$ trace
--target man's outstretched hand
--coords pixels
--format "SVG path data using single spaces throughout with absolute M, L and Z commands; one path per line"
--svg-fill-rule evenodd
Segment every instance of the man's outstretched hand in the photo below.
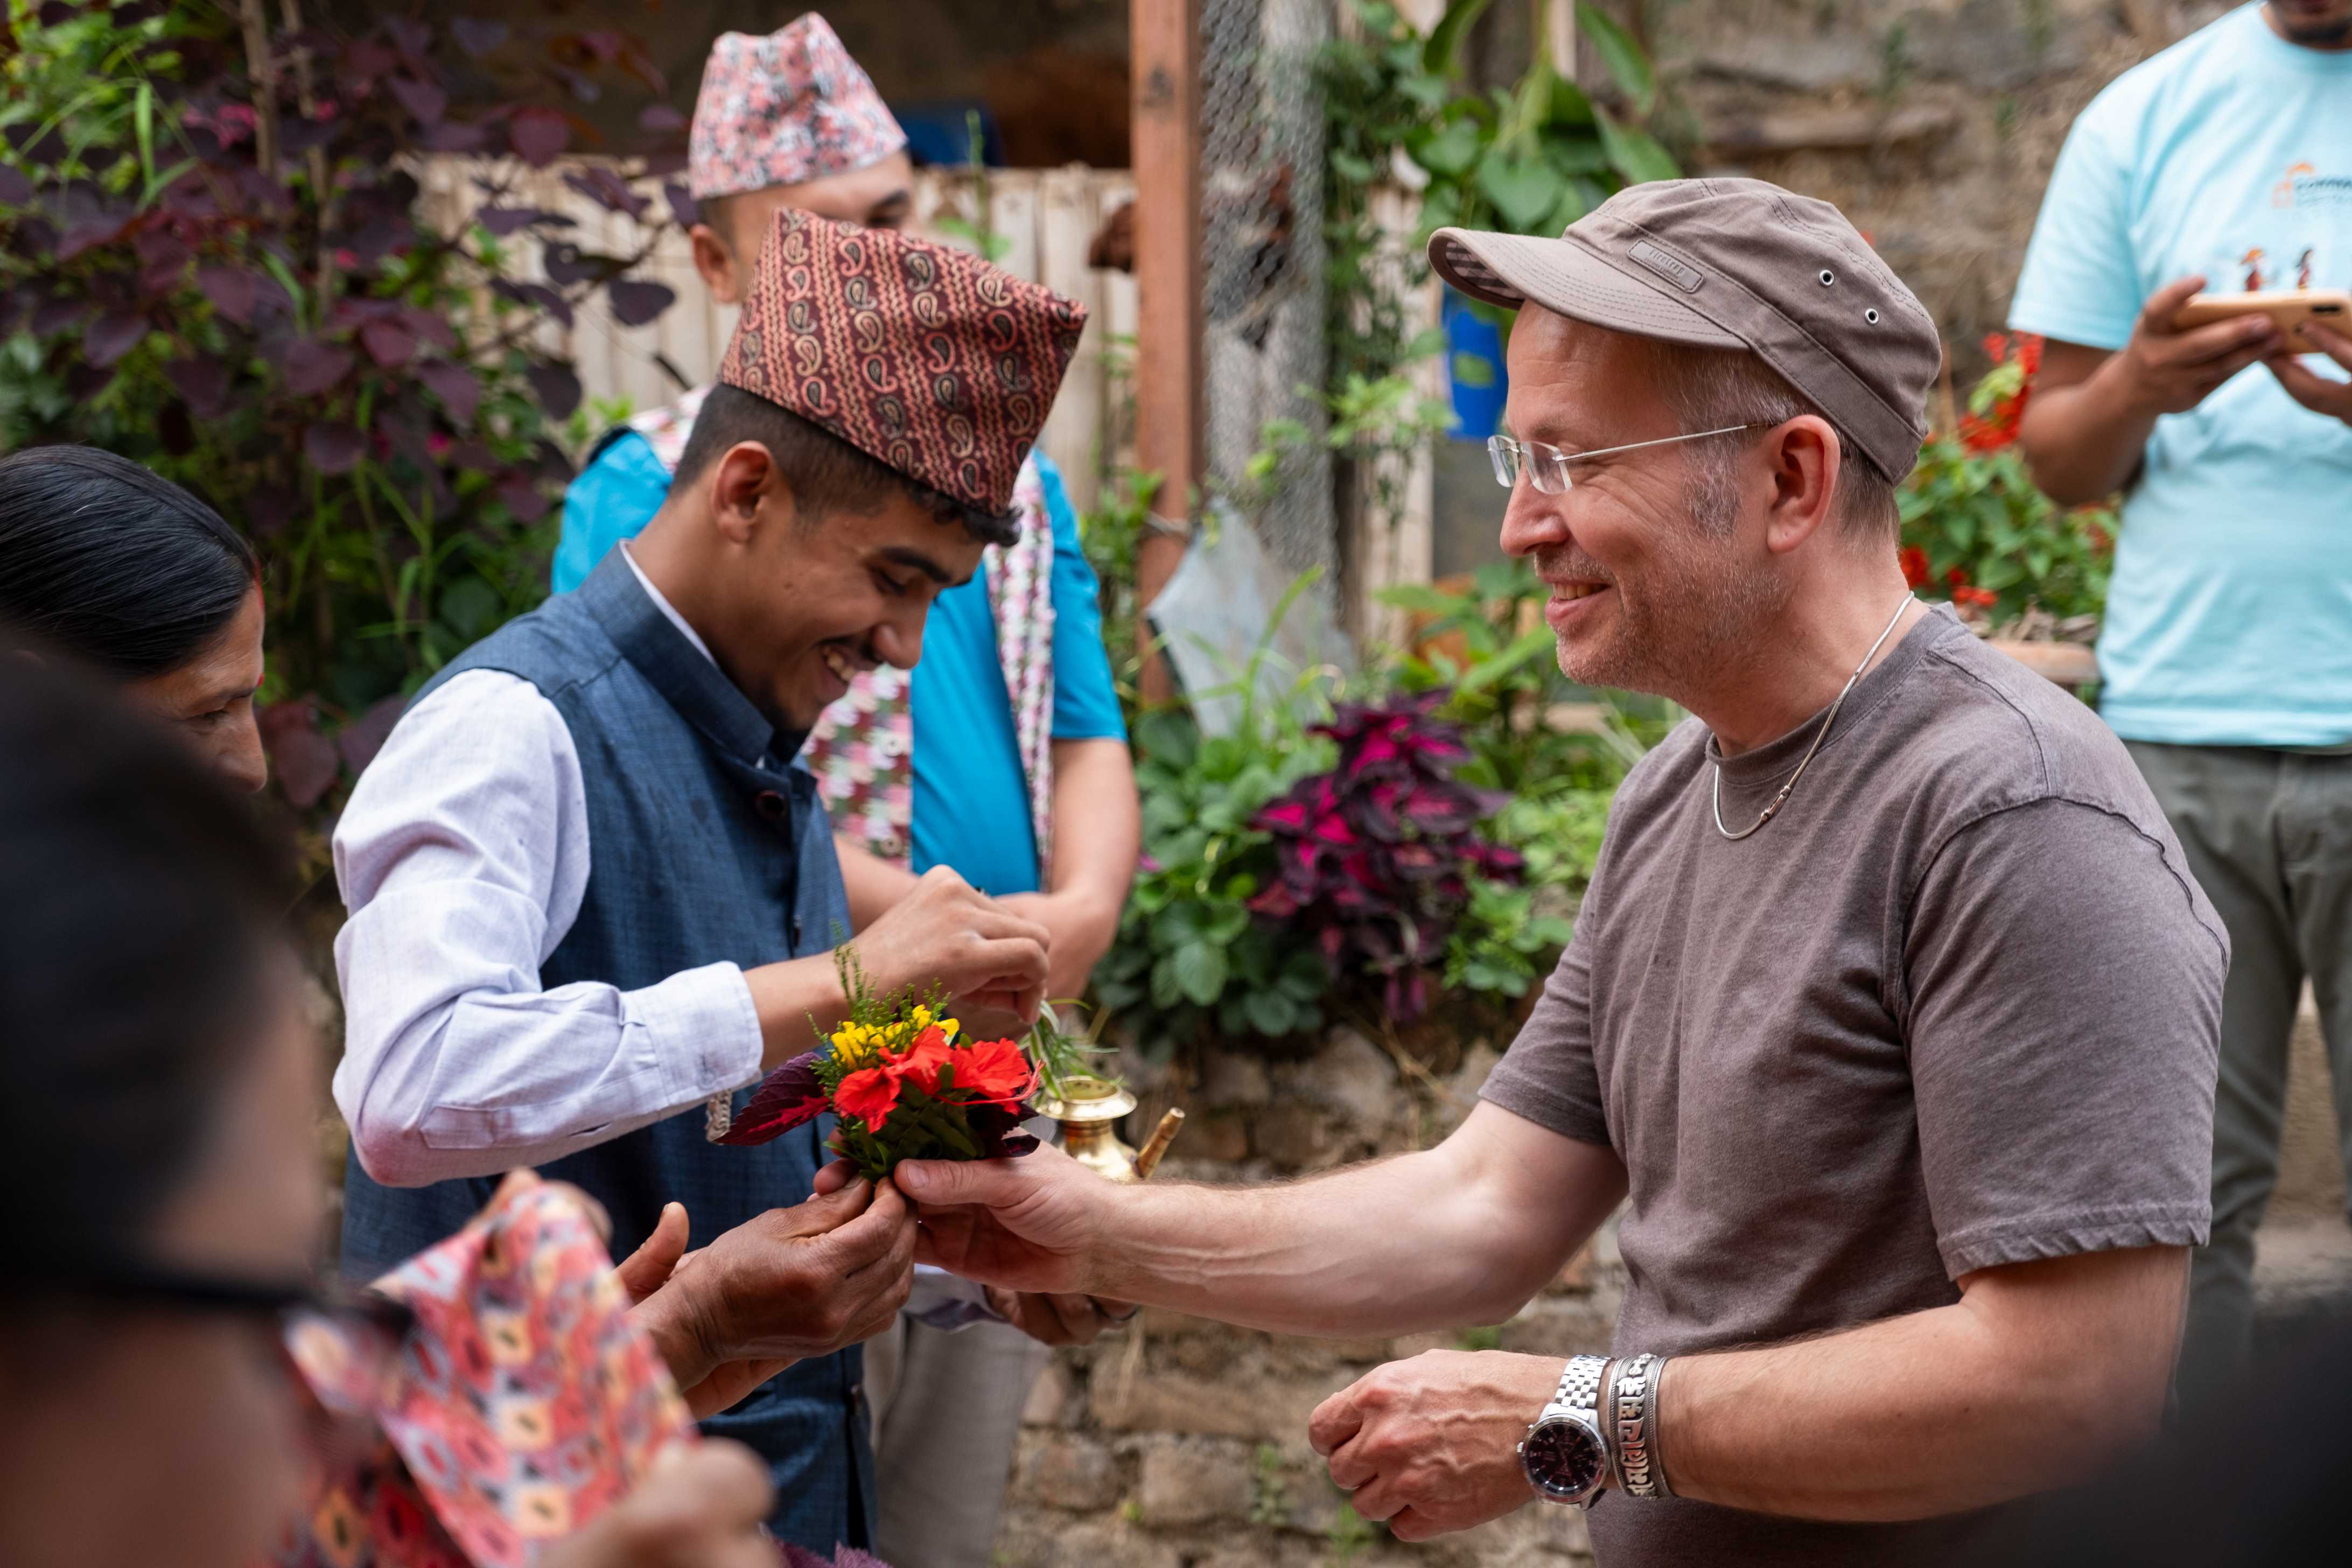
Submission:
M 915 1258 L 975 1281 L 1015 1291 L 1079 1296 L 1099 1294 L 1108 1207 L 1119 1191 L 1057 1150 L 1047 1145 L 1018 1159 L 970 1162 L 918 1161 L 900 1163 L 891 1178 L 915 1205 L 921 1222 Z
M 1308 1436 L 1316 1451 L 1327 1458 L 1334 1483 L 1351 1493 L 1352 1506 L 1363 1519 L 1386 1521 L 1398 1540 L 1415 1542 L 1469 1528 L 1515 1510 L 1532 1497 L 1516 1448 L 1558 1384 L 1560 1364 L 1557 1360 L 1513 1353 L 1435 1351 L 1375 1369 L 1318 1406 L 1309 1417 Z

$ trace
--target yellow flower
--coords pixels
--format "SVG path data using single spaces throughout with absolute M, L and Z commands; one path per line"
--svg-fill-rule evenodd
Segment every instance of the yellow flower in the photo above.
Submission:
M 878 1044 L 875 1031 L 866 1026 L 853 1022 L 846 1023 L 831 1037 L 835 1058 L 845 1069 L 856 1070 L 872 1064 L 875 1047 Z

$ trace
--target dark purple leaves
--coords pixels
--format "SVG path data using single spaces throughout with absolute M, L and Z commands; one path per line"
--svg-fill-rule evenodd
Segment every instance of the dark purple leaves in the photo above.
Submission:
M 303 338 L 291 344 L 287 353 L 285 363 L 285 384 L 288 391 L 299 397 L 315 397 L 328 391 L 345 378 L 356 365 L 357 358 L 350 350 L 310 338 Z
M 639 115 L 639 127 L 646 132 L 656 133 L 668 133 L 687 129 L 688 123 L 686 117 L 676 109 L 665 103 L 656 103 L 647 106 Z
M 530 226 L 543 222 L 557 216 L 543 209 L 487 205 L 476 211 L 474 218 L 495 237 L 503 238 Z
M 683 227 L 690 227 L 702 221 L 700 206 L 686 185 L 674 181 L 664 184 L 663 192 L 677 222 Z
M 205 355 L 174 361 L 166 369 L 166 374 L 197 418 L 215 420 L 228 412 L 231 378 L 228 363 L 216 357 Z
M 474 422 L 481 399 L 481 386 L 474 373 L 466 366 L 445 361 L 434 361 L 418 367 L 417 379 L 442 402 L 454 424 L 467 427 Z
M 811 1051 L 793 1058 L 768 1075 L 745 1108 L 734 1119 L 728 1132 L 716 1142 L 733 1146 L 761 1145 L 816 1119 L 825 1110 L 826 1099 L 816 1075 L 816 1052 Z
M 100 316 L 85 329 L 83 336 L 83 353 L 89 363 L 100 367 L 112 366 L 140 342 L 151 328 L 145 315 L 135 312 L 109 312 Z
M 458 17 L 450 24 L 450 32 L 462 49 L 470 56 L 479 58 L 498 47 L 508 37 L 509 29 L 504 22 L 470 17 Z
M 258 536 L 268 539 L 283 532 L 294 521 L 299 504 L 299 498 L 291 489 L 279 485 L 265 483 L 257 487 L 247 495 L 244 522 Z
M 390 318 L 369 322 L 360 330 L 360 340 L 369 355 L 379 367 L 390 369 L 405 363 L 416 353 L 417 337 L 404 322 Z
M 401 306 L 397 312 L 398 319 L 421 340 L 446 352 L 455 352 L 458 346 L 458 337 L 446 318 L 434 311 L 413 306 Z
M 337 750 L 344 765 L 355 775 L 362 772 L 384 743 L 405 707 L 405 699 L 396 695 L 379 700 L 342 730 L 337 740 Z
M 586 251 L 572 242 L 555 242 L 545 246 L 543 262 L 546 273 L 551 281 L 562 287 L 600 282 L 614 275 L 621 265 L 618 259 Z
M 410 18 L 394 16 L 385 19 L 383 25 L 386 34 L 400 51 L 412 58 L 423 57 L 430 49 L 432 38 L 429 27 Z
M 582 386 L 576 374 L 566 365 L 541 362 L 530 366 L 526 375 L 548 418 L 559 422 L 568 418 L 579 406 L 582 397 Z
M 198 289 L 221 314 L 240 326 L 252 326 L 255 317 L 260 275 L 249 269 L 223 267 L 199 268 L 195 276 Z
M 316 805 L 336 780 L 341 767 L 336 747 L 319 731 L 316 710 L 309 700 L 299 700 L 265 706 L 257 715 L 257 726 L 280 792 L 299 810 Z
M 87 316 L 90 308 L 89 300 L 71 294 L 53 295 L 36 305 L 30 313 L 28 330 L 37 337 L 45 338 L 65 331 Z
M 608 210 L 641 218 L 650 205 L 647 199 L 635 192 L 608 167 L 594 165 L 583 171 L 569 173 L 564 176 L 564 183 Z
M 517 519 L 526 523 L 536 522 L 548 514 L 552 504 L 545 490 L 534 476 L 518 474 L 498 486 L 497 495 Z
M 657 318 L 676 299 L 675 291 L 663 284 L 625 279 L 615 281 L 610 286 L 609 294 L 614 317 L 624 327 L 644 326 Z
M 387 78 L 384 84 L 407 112 L 422 124 L 429 126 L 440 121 L 447 107 L 447 94 L 438 86 L 403 75 Z
M 493 292 L 516 303 L 546 310 L 568 330 L 575 324 L 573 311 L 562 296 L 545 285 L 535 283 L 519 284 L 500 278 L 493 282 Z
M 32 201 L 35 192 L 32 183 L 20 172 L 11 165 L 0 164 L 0 205 L 17 206 L 27 205 Z
M 364 437 L 357 428 L 341 422 L 324 422 L 312 424 L 305 433 L 304 454 L 311 465 L 324 474 L 337 475 L 348 472 L 357 465 L 364 452 Z
M 427 151 L 449 153 L 480 153 L 488 143 L 488 131 L 478 122 L 445 121 L 427 127 L 421 140 Z
M 534 106 L 517 110 L 510 121 L 509 132 L 515 153 L 533 167 L 544 168 L 563 152 L 569 142 L 571 133 L 568 120 L 558 110 Z

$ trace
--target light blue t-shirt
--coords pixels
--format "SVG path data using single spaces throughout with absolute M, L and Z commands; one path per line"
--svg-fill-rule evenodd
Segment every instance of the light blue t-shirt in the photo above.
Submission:
M 1039 889 L 1039 855 L 983 569 L 969 584 L 942 592 L 932 605 L 908 700 L 914 726 L 911 862 L 918 872 L 943 863 L 991 896 Z M 1051 734 L 1057 740 L 1125 737 L 1101 628 L 1097 582 L 1081 547 L 1076 515 L 1058 469 L 1040 454 L 1035 458 L 1054 535 L 1053 568 L 1055 707 Z M 551 581 L 556 593 L 575 588 L 614 545 L 639 533 L 660 506 L 671 479 L 645 437 L 633 431 L 612 440 L 568 489 Z
M 2331 745 L 2352 739 L 2352 426 L 2302 407 L 2259 363 L 2242 372 L 2188 413 L 2160 417 L 2147 448 L 2144 475 L 2127 497 L 2099 650 L 2102 713 L 2123 737 L 2160 742 L 2293 747 Z M 2123 75 L 2095 100 L 2074 125 L 2053 173 L 2011 306 L 2012 328 L 2108 351 L 2126 345 L 2146 298 L 2172 279 L 2202 272 L 2211 291 L 2285 288 L 2352 289 L 2352 53 L 2324 53 L 2284 42 L 2250 4 Z M 2332 363 L 2314 356 L 2303 363 L 2340 378 Z

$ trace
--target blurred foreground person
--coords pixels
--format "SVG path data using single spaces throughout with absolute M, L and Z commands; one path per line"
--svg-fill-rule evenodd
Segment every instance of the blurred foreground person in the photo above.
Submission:
M 267 781 L 267 763 L 256 719 L 255 696 L 262 679 L 264 613 L 258 563 L 248 543 L 202 500 L 138 464 L 97 447 L 52 445 L 0 457 L 0 626 L 14 625 L 47 648 L 71 656 L 121 686 L 135 704 L 171 722 L 226 779 L 243 790 L 258 791 Z
M 284 1353 L 283 1321 L 310 1303 L 322 1198 L 314 1136 L 319 1050 L 296 1005 L 291 961 L 273 932 L 290 887 L 281 849 L 186 752 L 80 678 L 0 651 L 0 1560 L 13 1568 L 245 1568 L 271 1546 L 300 1505 L 313 1411 Z M 538 1560 L 544 1568 L 752 1568 L 775 1557 L 756 1532 L 770 1495 L 761 1466 L 733 1445 L 706 1444 L 666 1460 L 636 1493 Z

